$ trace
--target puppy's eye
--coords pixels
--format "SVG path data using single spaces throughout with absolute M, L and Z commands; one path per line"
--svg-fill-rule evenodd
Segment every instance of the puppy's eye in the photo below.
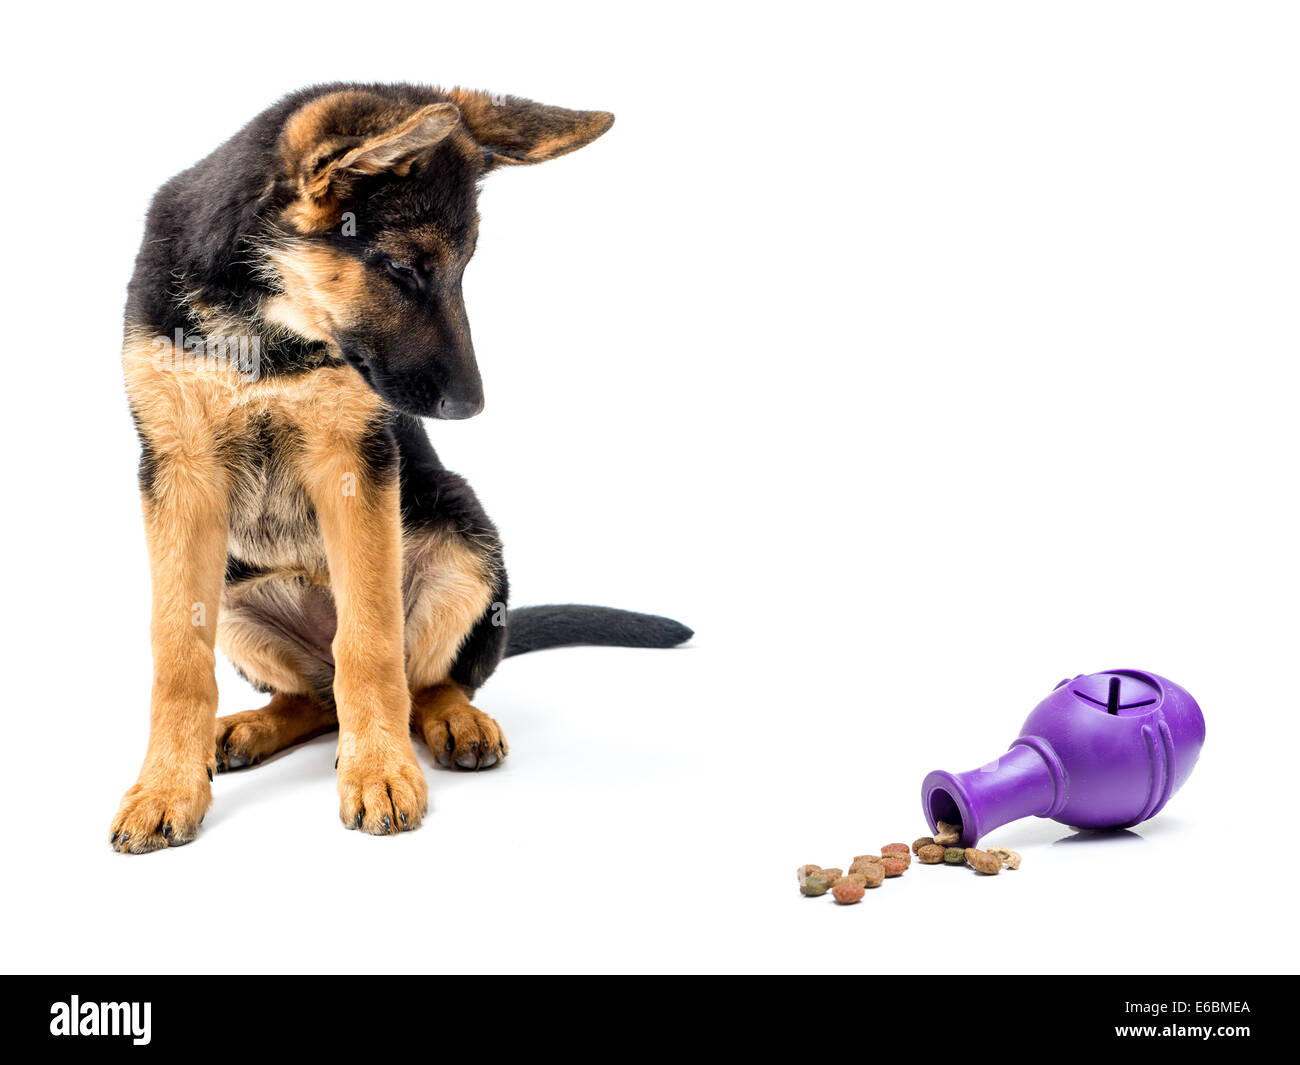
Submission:
M 390 260 L 385 260 L 384 265 L 388 274 L 400 283 L 412 287 L 417 287 L 419 282 L 418 274 L 412 267 Z

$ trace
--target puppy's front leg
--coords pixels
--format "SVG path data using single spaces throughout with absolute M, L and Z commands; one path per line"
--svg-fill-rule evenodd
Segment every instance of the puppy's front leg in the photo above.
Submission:
M 375 834 L 388 834 L 417 827 L 427 809 L 427 784 L 415 755 L 410 733 L 410 697 L 405 675 L 401 581 L 402 555 L 401 526 L 395 452 L 385 454 L 393 445 L 380 425 L 372 424 L 356 434 L 338 430 L 310 436 L 304 450 L 305 474 L 325 548 L 338 621 L 332 648 L 335 665 L 334 693 L 339 724 L 338 765 L 340 816 L 346 826 Z
M 147 445 L 140 471 L 152 585 L 151 640 L 154 664 L 149 743 L 138 781 L 125 795 L 112 827 L 111 844 L 121 852 L 141 853 L 192 841 L 211 802 L 210 782 L 215 765 L 213 739 L 217 702 L 214 645 L 227 544 L 227 505 L 225 473 L 209 441 L 200 446 L 188 440 L 185 444 Z

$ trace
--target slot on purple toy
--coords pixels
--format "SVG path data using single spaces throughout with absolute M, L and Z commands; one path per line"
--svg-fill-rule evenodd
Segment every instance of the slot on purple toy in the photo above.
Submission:
M 964 773 L 930 772 L 922 782 L 923 811 L 933 831 L 939 821 L 962 824 L 962 845 L 974 847 L 987 832 L 1029 815 L 1046 817 L 1075 828 L 1127 828 L 1147 820 L 1160 811 L 1191 774 L 1205 739 L 1205 727 L 1200 707 L 1185 689 L 1155 674 L 1133 670 L 1116 670 L 1063 680 L 1032 712 L 1006 754 L 984 766 Z

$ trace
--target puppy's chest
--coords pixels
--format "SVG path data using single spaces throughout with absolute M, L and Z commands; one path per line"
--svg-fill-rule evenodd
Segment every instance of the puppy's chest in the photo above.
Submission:
M 243 562 L 260 568 L 303 570 L 310 574 L 325 574 L 326 564 L 316 513 L 293 460 L 298 441 L 295 427 L 272 414 L 262 414 L 249 419 L 241 434 L 229 443 L 230 501 L 229 552 Z

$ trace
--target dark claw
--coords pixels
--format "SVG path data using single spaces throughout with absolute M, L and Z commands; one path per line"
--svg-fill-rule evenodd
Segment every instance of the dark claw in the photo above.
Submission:
M 214 778 L 212 768 L 208 767 L 205 767 L 209 781 L 212 782 Z
M 339 762 L 339 758 L 337 756 L 334 764 L 334 768 L 337 770 Z
M 454 749 L 454 744 L 453 740 L 449 738 L 445 745 L 445 750 L 449 752 Z
M 110 841 L 110 845 L 116 844 L 119 836 L 118 832 L 114 831 L 111 836 Z
M 363 817 L 363 810 L 359 810 L 356 815 L 354 821 L 354 827 L 360 828 L 362 823 Z
M 403 811 L 400 815 L 400 819 L 403 826 L 407 826 L 409 823 L 408 819 L 408 815 Z
M 162 835 L 165 839 L 170 837 L 172 830 L 172 826 L 170 823 L 166 823 L 162 830 Z
M 382 824 L 386 832 L 391 832 L 391 820 L 389 815 L 385 814 L 382 818 Z
M 223 750 L 228 753 L 232 750 L 232 745 L 231 741 L 227 740 L 223 746 Z

